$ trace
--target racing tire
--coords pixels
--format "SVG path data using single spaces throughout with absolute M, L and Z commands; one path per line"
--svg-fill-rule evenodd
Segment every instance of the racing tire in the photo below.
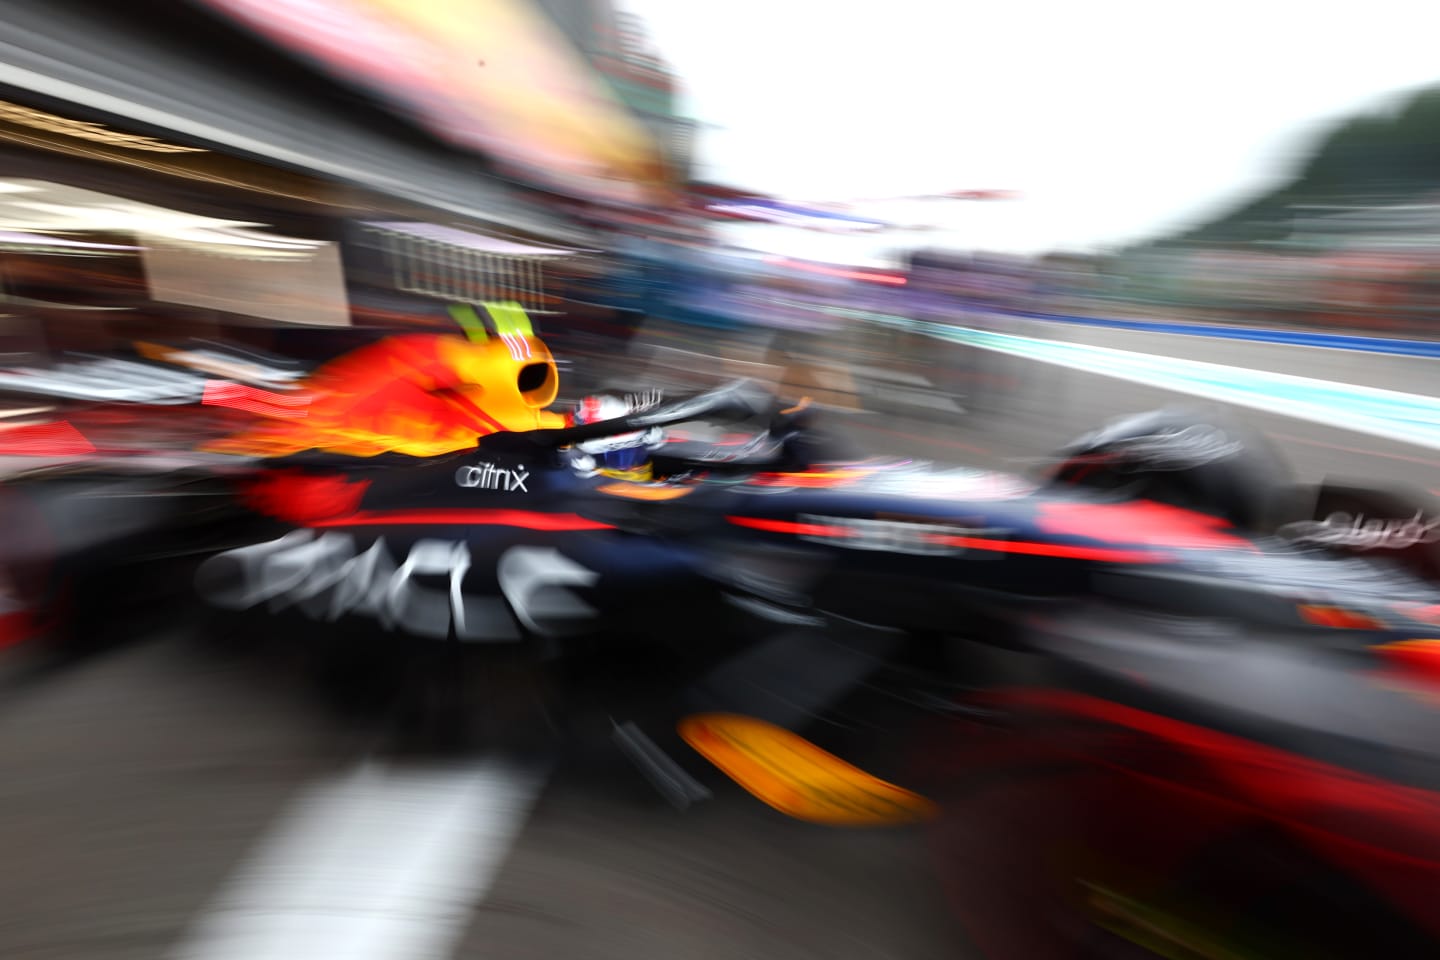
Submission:
M 1058 453 L 1057 464 L 1047 478 L 1052 485 L 1079 487 L 1108 492 L 1130 499 L 1146 499 L 1219 517 L 1242 530 L 1269 533 L 1280 516 L 1289 516 L 1293 509 L 1286 496 L 1295 489 L 1290 467 L 1272 443 L 1261 434 L 1227 417 L 1181 409 L 1166 409 L 1124 418 L 1079 438 Z

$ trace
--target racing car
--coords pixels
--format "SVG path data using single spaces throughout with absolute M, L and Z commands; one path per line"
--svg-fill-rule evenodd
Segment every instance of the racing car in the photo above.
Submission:
M 1428 900 L 1408 893 L 1440 879 L 1434 682 L 1440 675 L 1440 603 L 1435 551 L 1440 513 L 1423 494 L 1340 484 L 1296 486 L 1264 439 L 1218 417 L 1166 410 L 1118 421 L 1078 440 L 1031 477 L 847 454 L 814 409 L 739 382 L 689 397 L 594 398 L 560 424 L 487 432 L 469 449 L 427 456 L 306 450 L 256 462 L 190 463 L 179 469 L 91 464 L 42 470 L 8 481 L 4 492 L 40 505 L 67 558 L 107 543 L 103 580 L 118 561 L 175 564 L 208 608 L 245 619 L 245 634 L 324 643 L 328 657 L 371 657 L 382 682 L 416 656 L 447 685 L 461 663 L 521 662 L 541 674 L 571 733 L 600 716 L 608 739 L 681 808 L 733 784 L 789 816 L 832 825 L 938 823 L 969 929 L 992 931 L 985 945 L 998 955 L 1029 957 L 1114 949 L 1199 949 L 1176 930 L 1205 925 L 1214 898 L 1155 934 L 1154 904 L 1130 908 L 1151 877 L 1209 845 L 1204 838 L 1281 834 L 1372 894 L 1391 934 L 1427 944 L 1439 933 Z M 1058 764 L 1105 772 L 1104 787 L 1053 805 L 1074 782 L 1036 777 L 1048 830 L 1032 830 L 1022 805 L 988 801 L 986 787 L 1029 772 L 1030 757 L 1046 771 Z M 1035 843 L 1024 869 L 974 838 L 987 822 Z M 525 364 L 525 382 L 479 386 L 553 400 L 556 393 Z M 1055 929 L 1027 922 L 1015 906 L 1037 896 L 1062 919 Z M 973 891 L 988 862 L 1006 901 L 988 906 Z M 1163 809 L 1179 795 L 1193 801 L 1169 824 Z M 1147 930 L 1098 943 L 1094 930 Z M 1203 837 L 1166 846 L 1139 837 Z M 196 528 L 196 503 L 211 515 Z

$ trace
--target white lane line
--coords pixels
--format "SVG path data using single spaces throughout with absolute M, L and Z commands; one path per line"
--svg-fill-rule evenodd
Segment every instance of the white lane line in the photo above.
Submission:
M 1421 447 L 1440 449 L 1440 431 L 1423 419 L 1425 408 L 1440 408 L 1437 398 L 1357 385 L 1116 349 L 960 328 L 931 327 L 919 328 L 938 339 L 967 343 L 975 347 L 1174 392 L 1184 393 Z M 1410 413 L 1406 420 L 1347 408 L 1335 399 L 1343 393 L 1351 406 L 1391 404 Z M 1288 387 L 1313 393 L 1310 400 L 1276 393 Z M 1430 415 L 1440 418 L 1440 410 Z
M 309 789 L 224 887 L 188 937 L 171 955 L 172 960 L 445 960 L 463 935 L 475 906 L 487 892 L 544 781 L 538 774 L 489 760 L 462 767 L 398 768 L 367 764 L 344 778 Z

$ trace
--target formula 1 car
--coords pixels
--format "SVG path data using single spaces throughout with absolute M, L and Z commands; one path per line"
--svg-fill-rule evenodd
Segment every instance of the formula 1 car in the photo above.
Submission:
M 599 702 L 615 743 L 679 807 L 726 786 L 692 762 L 697 753 L 730 780 L 786 815 L 836 826 L 930 820 L 965 929 L 994 956 L 1242 955 L 1258 946 L 1292 956 L 1425 955 L 1440 934 L 1426 891 L 1440 881 L 1440 719 L 1432 686 L 1440 674 L 1440 597 L 1435 566 L 1440 512 L 1422 495 L 1333 484 L 1313 490 L 1290 485 L 1273 451 L 1241 427 L 1168 411 L 1121 421 L 1075 442 L 1038 479 L 880 459 L 841 461 L 808 412 L 738 385 L 572 428 L 491 434 L 472 452 L 407 467 L 336 473 L 313 461 L 274 482 L 325 489 L 284 535 L 217 556 L 200 568 L 200 592 L 222 607 L 288 609 L 315 624 L 367 618 L 424 641 L 485 646 L 523 644 L 573 666 L 563 703 Z M 679 442 L 646 447 L 648 476 L 636 481 L 595 472 L 594 445 L 698 420 L 754 424 L 754 437 L 741 443 Z M 660 697 L 636 696 L 637 671 Z M 588 659 L 584 638 L 609 638 Z M 619 655 L 623 637 L 642 658 Z
M 1421 494 L 1339 485 L 1297 487 L 1262 439 L 1221 420 L 1169 410 L 1121 421 L 1076 441 L 1034 478 L 896 460 L 847 458 L 804 404 L 788 404 L 744 383 L 687 398 L 634 398 L 614 417 L 600 404 L 567 425 L 489 432 L 471 450 L 424 457 L 303 452 L 261 462 L 188 464 L 162 472 L 133 463 L 127 476 L 95 463 L 40 471 L 7 482 L 4 493 L 42 507 L 14 512 L 45 524 L 64 556 L 105 557 L 93 579 L 113 585 L 120 560 L 173 564 L 209 608 L 244 618 L 243 635 L 321 644 L 330 658 L 367 658 L 382 683 L 419 652 L 446 685 L 461 663 L 522 662 L 542 674 L 571 732 L 602 716 L 607 736 L 678 807 L 735 783 L 786 815 L 830 825 L 938 821 L 972 929 L 991 929 L 985 945 L 1006 956 L 1066 956 L 1095 947 L 1095 930 L 1124 926 L 1198 950 L 1187 930 L 1227 907 L 1213 889 L 1156 935 L 1154 903 L 1133 906 L 1147 881 L 1222 837 L 1232 851 L 1251 830 L 1284 837 L 1374 895 L 1394 937 L 1422 943 L 1440 934 L 1421 891 L 1440 877 L 1440 719 L 1430 687 L 1440 674 L 1439 511 Z M 1025 832 L 1024 805 L 988 797 L 989 787 L 1035 773 L 1036 797 L 1076 795 L 1038 831 L 1030 860 L 1008 863 L 979 824 Z M 1055 906 L 1055 930 L 972 896 L 979 864 L 994 861 L 999 892 Z M 1194 800 L 1174 822 L 1147 805 Z M 1105 777 L 1057 779 L 1056 764 Z
M 243 491 L 249 507 L 286 526 L 282 536 L 217 555 L 200 569 L 200 593 L 221 607 L 287 609 L 324 623 L 363 617 L 414 637 L 484 644 L 612 634 L 633 629 L 637 602 L 654 610 L 684 584 L 772 623 L 835 619 L 922 636 L 974 631 L 976 623 L 1011 624 L 1015 611 L 1068 610 L 1081 599 L 1183 616 L 1218 615 L 1266 628 L 1316 631 L 1317 636 L 1393 640 L 1440 636 L 1440 590 L 1434 584 L 1433 544 L 1440 532 L 1424 497 L 1331 486 L 1315 492 L 1293 489 L 1258 439 L 1170 412 L 1130 420 L 1085 438 L 1040 480 L 897 460 L 835 461 L 802 406 L 781 410 L 773 399 L 741 383 L 598 422 L 488 435 L 470 452 L 437 457 L 357 460 L 314 454 L 271 460 Z M 654 444 L 662 428 L 700 421 L 767 421 L 746 443 L 697 441 Z M 643 442 L 646 449 L 622 471 L 597 469 L 593 452 L 623 450 Z
M 15 523 L 46 530 L 10 540 L 9 570 L 34 576 L 41 545 L 51 565 L 84 558 L 104 569 L 146 540 L 141 559 L 210 556 L 197 573 L 198 592 L 210 605 L 463 645 L 516 645 L 561 654 L 571 638 L 652 634 L 693 647 L 687 620 L 731 637 L 734 613 L 757 625 L 846 625 L 915 638 L 993 633 L 1002 644 L 1025 617 L 1100 603 L 1180 617 L 1221 616 L 1262 629 L 1309 631 L 1321 642 L 1400 657 L 1387 642 L 1440 638 L 1436 512 L 1422 494 L 1335 486 L 1303 491 L 1286 482 L 1284 466 L 1260 437 L 1173 410 L 1125 420 L 1077 441 L 1038 479 L 897 460 L 847 460 L 804 405 L 788 406 L 747 383 L 666 402 L 654 395 L 619 416 L 530 429 L 498 430 L 480 438 L 474 451 L 432 456 L 346 456 L 320 450 L 258 461 L 176 453 L 59 465 L 20 474 L 0 488 Z M 751 428 L 744 441 L 679 440 L 672 428 L 696 423 Z M 225 551 L 219 532 L 244 544 Z

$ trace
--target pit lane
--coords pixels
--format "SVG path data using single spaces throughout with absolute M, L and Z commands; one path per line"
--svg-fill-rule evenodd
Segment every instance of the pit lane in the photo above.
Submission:
M 190 624 L 177 623 L 136 643 L 37 677 L 8 665 L 0 711 L 0 847 L 9 853 L 0 889 L 8 910 L 0 929 L 0 956 L 105 960 L 276 956 L 260 921 L 284 909 L 292 936 L 308 915 L 274 901 L 278 875 L 306 889 L 365 871 L 368 885 L 350 886 L 351 906 L 375 905 L 376 890 L 445 901 L 427 939 L 404 939 L 403 917 L 353 942 L 338 932 L 302 951 L 306 957 L 859 957 L 950 958 L 967 955 L 931 877 L 923 836 L 911 831 L 830 831 L 784 820 L 735 791 L 681 814 L 666 806 L 622 759 L 529 753 L 522 764 L 484 752 L 419 758 L 375 726 L 336 724 L 271 657 L 218 656 Z M 1012 358 L 961 358 L 985 375 L 986 388 L 959 397 L 964 416 L 897 409 L 859 384 L 860 412 L 839 413 L 862 449 L 1015 469 L 1108 417 L 1191 398 L 1079 371 Z M 1440 489 L 1440 459 L 1431 452 L 1278 416 L 1248 412 L 1247 419 L 1276 437 L 1304 480 L 1334 474 Z M 471 808 L 454 833 L 430 837 L 471 851 L 455 860 L 406 861 L 408 842 L 467 790 Z M 311 902 L 309 921 L 344 914 L 344 899 Z M 351 832 L 328 835 L 343 818 Z

